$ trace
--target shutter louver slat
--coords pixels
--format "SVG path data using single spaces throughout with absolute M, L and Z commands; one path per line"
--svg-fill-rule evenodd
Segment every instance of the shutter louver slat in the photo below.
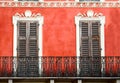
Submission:
M 30 24 L 30 32 L 29 45 L 29 55 L 32 56 L 37 56 L 38 51 L 37 40 L 37 23 L 35 22 L 31 23 Z
M 99 56 L 100 52 L 99 49 L 100 51 L 99 46 L 99 41 L 94 39 L 92 40 L 92 44 L 93 56 L 97 56 L 95 57 Z
M 26 23 L 19 23 L 19 36 L 23 36 L 26 37 Z
M 81 51 L 82 55 L 83 56 L 89 56 L 89 43 L 87 39 L 85 40 L 84 38 L 82 41 L 82 51 L 81 49 L 82 53 Z
M 82 22 L 82 37 L 88 36 L 88 23 Z
M 32 56 L 37 56 L 37 50 L 38 52 L 37 45 L 37 40 L 30 40 L 29 43 L 29 55 Z
M 92 22 L 92 36 L 99 36 L 99 28 L 98 30 L 99 26 L 99 23 L 98 22 L 94 22 L 93 24 Z
M 26 40 L 19 40 L 19 56 L 26 56 Z
M 30 36 L 37 36 L 37 24 L 35 23 L 30 23 Z

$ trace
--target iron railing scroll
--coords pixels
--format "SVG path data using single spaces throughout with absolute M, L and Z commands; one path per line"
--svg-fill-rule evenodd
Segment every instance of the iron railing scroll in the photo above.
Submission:
M 67 56 L 52 56 L 34 57 L 20 57 L 4 56 L 0 56 L 0 77 L 120 77 L 120 56 L 114 56 L 96 57 L 85 57 Z M 79 73 L 78 70 L 78 66 L 79 68 Z M 41 75 L 40 73 L 41 71 Z M 39 62 L 40 61 L 42 62 Z M 77 62 L 78 61 L 80 62 Z M 39 68 L 40 67 L 42 68 Z

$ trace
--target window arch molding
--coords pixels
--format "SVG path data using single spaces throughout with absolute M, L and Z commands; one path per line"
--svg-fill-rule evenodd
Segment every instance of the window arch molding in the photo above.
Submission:
M 39 33 L 38 36 L 39 34 L 38 39 L 38 43 L 39 41 L 38 48 L 40 49 L 38 53 L 38 56 L 41 57 L 42 55 L 42 31 L 43 19 L 43 15 L 42 17 L 40 13 L 38 13 L 36 14 L 31 12 L 30 10 L 26 10 L 24 13 L 20 14 L 21 13 L 17 13 L 13 16 L 12 20 L 13 18 L 13 28 L 14 32 L 13 35 L 14 33 L 13 38 L 13 57 L 17 57 L 17 22 L 20 21 L 38 21 L 39 26 L 38 29 Z M 40 63 L 39 64 L 39 72 L 40 76 L 42 72 L 41 65 L 42 67 L 41 63 Z M 13 63 L 14 67 L 14 72 L 16 72 L 16 66 L 18 65 L 14 64 Z M 41 58 L 39 58 L 39 62 L 42 62 L 41 61 Z M 16 59 L 14 62 L 15 63 L 17 63 Z
M 105 56 L 105 40 L 104 42 L 105 38 L 104 35 L 105 37 L 104 32 L 105 19 L 105 15 L 104 17 L 102 13 L 95 13 L 94 11 L 90 10 L 87 11 L 87 12 L 83 14 L 81 13 L 80 13 L 76 16 L 75 17 L 76 31 L 76 56 L 79 57 L 80 57 L 80 42 L 81 44 L 80 40 L 81 36 L 80 37 L 81 34 L 79 33 L 81 33 L 79 25 L 80 25 L 80 21 L 92 21 L 92 20 L 96 21 L 100 21 L 101 26 L 100 29 L 100 40 L 101 52 L 101 56 Z M 78 75 L 80 71 L 79 66 L 79 59 L 77 59 L 77 73 Z M 103 71 L 103 67 L 102 66 L 101 71 Z

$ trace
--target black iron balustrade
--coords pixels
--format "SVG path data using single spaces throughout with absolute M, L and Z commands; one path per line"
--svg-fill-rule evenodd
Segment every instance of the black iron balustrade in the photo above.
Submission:
M 115 56 L 97 57 L 85 57 L 67 56 L 52 56 L 34 57 L 20 57 L 0 56 L 0 77 L 120 77 L 120 56 Z

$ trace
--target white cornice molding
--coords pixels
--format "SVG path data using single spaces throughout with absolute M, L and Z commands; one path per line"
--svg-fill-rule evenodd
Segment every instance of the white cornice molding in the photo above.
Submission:
M 35 20 L 39 21 L 40 25 L 44 24 L 43 23 L 43 15 L 42 17 L 40 13 L 36 13 L 36 14 L 31 12 L 30 10 L 26 10 L 25 12 L 20 14 L 21 13 L 16 13 L 13 17 L 13 23 L 14 25 L 17 24 L 17 20 Z
M 39 53 L 38 56 L 40 57 L 39 60 L 40 63 L 41 61 L 42 51 L 42 31 L 43 19 L 43 15 L 42 17 L 40 13 L 33 13 L 29 10 L 27 10 L 23 13 L 17 13 L 13 16 L 13 20 L 14 32 L 13 39 L 14 37 L 13 42 L 13 56 L 16 57 L 17 57 L 17 22 L 20 21 L 38 21 L 39 25 L 39 30 L 38 28 L 39 32 L 39 35 L 38 38 L 39 36 L 38 40 L 39 38 L 38 43 L 39 41 L 38 48 L 40 49 L 38 53 Z M 41 76 L 42 70 L 41 65 L 42 67 L 41 62 L 40 64 L 39 62 L 39 72 Z M 14 70 L 16 73 L 16 69 L 17 65 L 13 64 L 14 66 Z M 17 61 L 13 62 L 16 63 L 16 62 Z
M 79 25 L 79 21 L 82 20 L 80 21 L 85 20 L 99 20 L 103 23 L 100 24 L 105 24 L 105 15 L 104 17 L 102 13 L 95 13 L 94 11 L 90 10 L 89 10 L 85 13 L 78 13 L 76 17 L 75 15 L 75 24 L 78 25 Z
M 92 1 L 88 2 L 89 1 L 86 2 L 82 1 L 84 2 L 80 1 L 82 2 L 68 1 L 43 1 L 45 2 L 36 1 L 32 2 L 34 1 L 27 2 L 29 1 L 0 1 L 0 7 L 70 7 L 85 8 L 89 7 L 94 8 L 100 8 L 101 7 L 102 8 L 115 7 L 113 8 L 118 7 L 116 8 L 120 7 L 120 1 L 102 1 L 90 2 Z

